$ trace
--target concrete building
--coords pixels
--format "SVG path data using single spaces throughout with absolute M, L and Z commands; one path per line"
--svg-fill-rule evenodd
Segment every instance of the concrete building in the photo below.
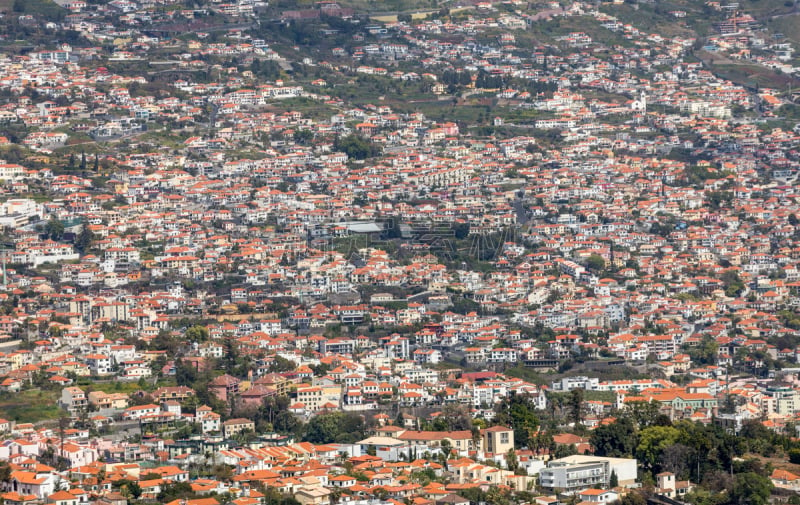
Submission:
M 498 454 L 506 455 L 514 446 L 514 433 L 512 429 L 500 426 L 495 426 L 481 431 L 483 445 L 483 449 L 485 453 Z
M 227 420 L 223 424 L 223 433 L 226 438 L 229 438 L 237 434 L 248 431 L 255 431 L 255 425 L 253 421 L 241 418 Z
M 539 474 L 539 481 L 542 487 L 548 490 L 562 492 L 570 494 L 594 487 L 607 487 L 612 473 L 616 473 L 619 486 L 630 486 L 636 482 L 637 472 L 637 463 L 636 459 L 603 457 L 580 455 L 574 455 L 549 462 L 546 468 L 542 469 Z

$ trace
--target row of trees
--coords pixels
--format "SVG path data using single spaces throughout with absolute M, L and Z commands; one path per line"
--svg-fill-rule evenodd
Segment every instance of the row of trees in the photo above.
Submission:
M 180 359 L 176 360 L 176 384 L 192 387 L 196 393 L 188 408 L 206 404 L 225 417 L 245 417 L 253 420 L 256 426 L 256 433 L 277 432 L 315 443 L 353 443 L 365 437 L 365 424 L 363 416 L 341 412 L 324 413 L 316 416 L 306 423 L 289 411 L 290 399 L 286 396 L 276 396 L 268 397 L 257 407 L 242 404 L 232 399 L 229 404 L 225 404 L 209 391 L 208 385 L 216 374 L 216 370 L 223 370 L 235 376 L 244 376 L 252 365 L 250 356 L 241 356 L 231 338 L 223 341 L 225 348 L 224 357 L 202 369 L 195 368 L 194 364 Z M 187 337 L 194 341 L 202 341 L 208 338 L 205 328 L 194 326 L 187 330 Z M 279 372 L 294 368 L 293 364 L 278 356 L 270 367 L 270 371 Z
M 333 144 L 334 151 L 343 152 L 348 155 L 349 159 L 363 160 L 367 158 L 378 156 L 381 152 L 380 147 L 369 140 L 355 134 L 351 134 L 343 137 L 337 137 Z
M 612 413 L 615 422 L 600 425 L 591 432 L 590 443 L 597 456 L 637 458 L 641 466 L 645 495 L 653 491 L 656 474 L 665 471 L 673 472 L 678 480 L 689 480 L 697 486 L 686 499 L 695 505 L 723 505 L 744 503 L 767 505 L 773 487 L 769 477 L 773 469 L 769 463 L 763 464 L 763 457 L 788 456 L 800 462 L 800 440 L 768 430 L 756 419 L 745 423 L 737 435 L 714 423 L 706 424 L 682 420 L 674 422 L 659 410 L 660 404 L 655 402 L 634 402 L 621 411 Z M 573 392 L 549 395 L 549 410 L 537 410 L 533 398 L 525 395 L 511 395 L 498 404 L 493 422 L 514 428 L 516 447 L 548 452 L 558 458 L 575 452 L 553 442 L 552 435 L 570 423 L 575 433 L 586 434 L 581 425 L 583 392 Z M 632 495 L 625 505 L 636 505 L 644 501 L 643 495 Z M 786 428 L 794 433 L 794 426 Z
M 615 457 L 635 457 L 643 467 L 643 482 L 652 485 L 656 474 L 663 471 L 674 472 L 679 480 L 689 480 L 699 485 L 686 499 L 696 505 L 714 505 L 748 503 L 755 505 L 767 505 L 773 487 L 769 476 L 772 470 L 771 464 L 763 464 L 759 456 L 781 455 L 800 445 L 796 440 L 771 431 L 755 420 L 746 422 L 738 436 L 715 424 L 696 423 L 685 420 L 674 422 L 658 412 L 657 403 L 634 404 L 630 409 L 618 414 L 615 422 L 597 427 L 591 435 L 591 443 L 597 455 Z
M 59 241 L 65 238 L 65 234 L 66 230 L 63 222 L 52 216 L 44 225 L 37 225 L 37 229 L 50 240 Z M 86 253 L 93 244 L 96 239 L 95 235 L 88 226 L 84 222 L 79 233 L 73 237 L 73 244 L 78 251 L 82 254 Z

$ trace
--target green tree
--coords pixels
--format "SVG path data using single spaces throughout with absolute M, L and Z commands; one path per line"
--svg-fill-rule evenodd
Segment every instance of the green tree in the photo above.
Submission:
M 138 481 L 131 481 L 124 485 L 128 492 L 133 499 L 138 499 L 142 494 L 142 489 Z
M 192 489 L 191 484 L 187 482 L 176 482 L 163 485 L 160 492 L 158 493 L 157 498 L 160 503 L 166 503 L 178 499 L 194 498 L 196 494 Z
M 730 493 L 730 498 L 729 503 L 733 505 L 738 505 L 742 504 L 751 505 L 767 505 L 770 501 L 769 499 L 774 486 L 769 478 L 753 472 L 746 472 L 735 475 L 733 488 Z
M 94 233 L 92 232 L 87 223 L 84 223 L 79 234 L 75 238 L 74 244 L 77 250 L 82 254 L 89 250 L 91 246 L 95 239 Z
M 201 325 L 193 325 L 187 329 L 185 334 L 186 338 L 189 342 L 203 342 L 209 340 L 209 333 L 207 328 Z
M 272 362 L 269 367 L 269 372 L 276 373 L 292 371 L 297 367 L 294 362 L 279 355 L 275 355 L 272 360 Z
M 591 435 L 590 442 L 594 449 L 594 453 L 599 456 L 614 457 L 629 457 L 633 456 L 636 446 L 636 430 L 629 416 L 621 416 L 613 422 L 608 424 L 602 424 L 593 430 Z
M 455 238 L 460 240 L 465 239 L 469 234 L 470 228 L 470 224 L 468 221 L 457 223 L 454 227 L 454 234 Z
M 279 396 L 271 396 L 264 399 L 258 410 L 257 417 L 262 420 L 272 425 L 274 425 L 279 415 L 283 412 L 288 412 L 288 408 L 290 403 L 289 398 L 285 395 L 281 395 Z
M 380 149 L 372 142 L 355 134 L 351 134 L 344 137 L 338 137 L 334 143 L 334 150 L 338 152 L 344 152 L 350 159 L 363 160 L 367 158 L 376 156 L 380 153 Z
M 627 403 L 626 408 L 635 426 L 640 429 L 657 424 L 658 420 L 660 416 L 659 411 L 659 402 L 636 401 Z
M 531 447 L 532 443 L 529 437 L 537 432 L 540 425 L 540 419 L 536 413 L 536 409 L 532 399 L 527 395 L 513 394 L 503 398 L 501 402 L 497 404 L 495 410 L 496 414 L 494 421 L 497 425 L 508 426 L 514 430 L 515 444 L 519 447 Z
M 602 271 L 605 267 L 605 261 L 600 255 L 596 254 L 591 254 L 587 259 L 587 268 L 593 271 L 597 272 Z
M 667 447 L 662 451 L 659 463 L 662 471 L 666 471 L 674 473 L 679 478 L 684 478 L 688 477 L 688 466 L 691 462 L 692 449 L 681 443 L 676 443 Z
M 190 362 L 186 362 L 178 358 L 175 363 L 175 375 L 176 383 L 180 386 L 191 386 L 195 381 L 199 375 L 195 366 Z
M 519 467 L 519 461 L 514 448 L 510 448 L 505 457 L 506 461 L 506 468 L 510 471 L 515 472 Z
M 353 443 L 364 438 L 364 422 L 361 416 L 353 413 L 337 412 L 330 413 L 324 413 L 316 416 L 307 424 L 304 437 L 306 441 L 318 444 L 339 443 Z
M 65 230 L 64 223 L 54 217 L 56 216 L 52 216 L 48 221 L 45 227 L 45 232 L 51 240 L 60 240 L 63 236 Z
M 676 443 L 681 433 L 678 429 L 670 426 L 651 426 L 641 430 L 638 445 L 636 449 L 636 456 L 643 464 L 652 469 L 658 463 L 665 448 Z
M 472 503 L 476 503 L 487 502 L 487 495 L 486 491 L 483 491 L 480 487 L 476 486 L 476 487 L 467 488 L 459 491 L 459 495 L 464 498 L 468 500 Z
M 726 296 L 733 297 L 738 296 L 745 290 L 745 284 L 741 279 L 737 271 L 730 268 L 721 274 L 720 279 L 724 284 Z
M 177 355 L 179 350 L 183 344 L 178 339 L 171 335 L 169 331 L 162 329 L 150 343 L 149 347 L 153 350 L 160 350 L 167 351 L 168 355 Z
M 715 364 L 718 352 L 718 344 L 714 338 L 709 336 L 705 336 L 699 345 L 686 348 L 687 352 L 694 362 L 705 365 Z
M 581 425 L 583 418 L 583 408 L 584 390 L 580 388 L 577 388 L 570 391 L 567 401 L 569 409 L 569 417 L 571 422 L 576 426 Z
M 443 439 L 440 444 L 441 454 L 442 459 L 442 463 L 447 469 L 447 461 L 451 454 L 452 449 L 452 445 L 449 439 Z
M 633 491 L 626 494 L 619 502 L 620 505 L 647 505 L 647 500 L 640 491 Z
M 293 433 L 299 430 L 302 426 L 302 422 L 291 412 L 284 410 L 276 416 L 273 426 L 276 432 L 281 433 Z
M 552 453 L 553 458 L 558 459 L 578 454 L 577 447 L 573 444 L 558 444 L 555 449 Z
M 441 413 L 434 421 L 433 425 L 434 431 L 463 431 L 472 429 L 472 418 L 467 409 L 459 405 L 452 405 L 448 404 L 443 407 Z
M 313 131 L 307 128 L 303 128 L 296 130 L 293 137 L 295 142 L 301 145 L 305 145 L 313 139 L 314 135 Z
M 239 358 L 240 354 L 238 344 L 232 336 L 226 336 L 223 341 L 224 354 L 222 359 L 222 363 L 226 372 L 235 375 L 236 373 L 236 369 L 239 363 Z

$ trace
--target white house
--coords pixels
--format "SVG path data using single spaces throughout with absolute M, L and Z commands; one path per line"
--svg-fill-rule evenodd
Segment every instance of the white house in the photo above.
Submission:
M 160 408 L 158 405 L 150 404 L 145 405 L 130 407 L 124 411 L 123 418 L 131 420 L 136 420 L 144 418 L 144 417 L 158 414 L 160 412 Z

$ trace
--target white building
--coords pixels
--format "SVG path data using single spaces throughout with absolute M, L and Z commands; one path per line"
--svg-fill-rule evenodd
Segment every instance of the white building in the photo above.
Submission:
M 560 491 L 569 494 L 596 487 L 607 487 L 612 473 L 616 474 L 620 486 L 630 486 L 636 482 L 637 474 L 637 460 L 627 458 L 615 458 L 581 455 L 576 455 L 550 461 L 547 466 L 539 472 L 539 481 L 541 486 L 549 490 Z

